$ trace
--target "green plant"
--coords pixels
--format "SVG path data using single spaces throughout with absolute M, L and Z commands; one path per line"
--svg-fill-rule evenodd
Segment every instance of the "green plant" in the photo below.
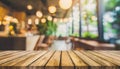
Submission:
M 72 34 L 72 36 L 77 37 L 79 37 L 79 33 L 76 33 Z
M 93 39 L 99 37 L 95 34 L 93 34 L 89 32 L 84 32 L 83 35 L 84 38 L 92 38 Z
M 120 16 L 120 10 L 114 12 L 115 14 L 113 17 L 116 19 L 111 23 L 113 24 L 111 24 L 114 31 L 113 33 L 115 33 L 119 36 L 116 36 L 120 38 L 120 18 L 119 20 Z
M 38 30 L 40 35 L 42 35 L 46 33 L 47 29 L 47 24 L 45 23 L 46 24 L 40 23 L 37 25 L 37 30 Z
M 48 21 L 48 19 L 46 23 L 40 23 L 37 25 L 37 29 L 38 29 L 40 35 L 44 35 L 43 34 L 47 36 L 52 35 L 55 33 L 56 33 L 57 29 L 57 24 L 56 24 L 52 21 Z
M 47 21 L 47 28 L 46 35 L 49 35 L 47 36 L 55 34 L 57 30 L 57 24 L 56 24 L 51 21 Z
M 113 16 L 112 14 L 112 18 L 114 18 L 114 21 L 109 23 L 109 25 L 106 25 L 105 30 L 106 33 L 108 31 L 106 30 L 111 30 L 113 34 L 114 34 L 118 35 L 115 37 L 120 38 L 120 0 L 108 0 L 104 3 L 106 3 L 105 6 L 106 12 L 110 12 L 114 14 Z M 110 5 L 107 5 L 108 4 Z

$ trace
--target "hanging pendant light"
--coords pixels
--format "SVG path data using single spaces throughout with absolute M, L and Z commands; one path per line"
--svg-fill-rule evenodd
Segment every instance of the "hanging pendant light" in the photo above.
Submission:
M 46 21 L 45 17 L 44 19 L 43 17 L 41 20 L 42 23 L 45 23 Z
M 55 13 L 56 11 L 56 7 L 54 6 L 50 6 L 49 5 L 48 10 L 50 13 Z
M 59 4 L 61 8 L 65 10 L 69 9 L 72 5 L 72 0 L 59 0 Z
M 30 5 L 27 5 L 27 9 L 30 10 L 31 10 L 33 9 L 32 5 L 28 4 Z
M 32 24 L 32 19 L 28 19 L 28 23 L 29 25 Z
M 53 17 L 52 19 L 52 16 L 49 16 L 46 18 L 50 21 L 52 21 Z
M 58 21 L 57 17 L 56 19 L 55 17 L 53 21 L 56 23 Z
M 41 11 L 37 11 L 36 14 L 37 17 L 41 18 L 43 15 Z
M 35 19 L 35 24 L 38 25 L 39 23 L 39 19 L 37 19 L 39 18 Z

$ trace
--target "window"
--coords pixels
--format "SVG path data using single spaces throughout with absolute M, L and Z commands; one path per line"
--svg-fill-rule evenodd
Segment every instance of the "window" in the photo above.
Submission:
M 81 0 L 81 15 L 82 19 L 81 17 L 82 21 L 81 19 L 82 25 L 82 37 L 85 38 L 97 38 L 98 36 L 98 30 L 97 26 L 98 22 L 97 24 L 97 18 L 96 5 L 96 0 Z
M 103 18 L 104 20 L 103 19 L 104 29 L 104 36 L 105 40 L 115 39 L 116 38 L 120 37 L 119 35 L 120 33 L 120 18 L 119 20 L 120 16 L 120 0 L 104 0 L 104 4 L 105 8 L 103 9 L 105 9 Z

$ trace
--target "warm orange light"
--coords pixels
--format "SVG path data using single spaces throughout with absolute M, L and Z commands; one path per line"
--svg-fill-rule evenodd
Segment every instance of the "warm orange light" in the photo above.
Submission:
M 11 22 L 9 21 L 3 21 L 2 23 L 3 25 L 7 25 Z
M 27 9 L 30 10 L 31 10 L 33 9 L 32 5 L 28 4 L 30 5 L 27 5 Z
M 35 19 L 35 24 L 38 25 L 39 23 L 39 19 Z
M 36 14 L 37 17 L 41 18 L 43 15 L 41 11 L 37 11 Z
M 60 19 L 61 24 L 63 21 L 63 19 Z
M 13 30 L 9 33 L 11 33 L 11 35 L 15 35 L 15 32 Z
M 7 21 L 10 21 L 14 18 L 10 16 L 6 16 L 3 18 Z
M 53 21 L 56 22 L 57 22 L 58 19 L 56 18 L 55 17 Z
M 32 19 L 28 19 L 28 24 L 32 24 Z
M 51 13 L 55 13 L 56 11 L 56 7 L 54 6 L 49 6 L 48 11 Z
M 63 18 L 65 19 L 62 21 L 66 22 L 70 19 L 66 18 Z
M 59 4 L 61 8 L 67 10 L 65 9 L 69 9 L 72 5 L 72 0 L 60 0 L 59 3 Z
M 1 20 L 0 22 L 0 26 L 2 24 Z
M 10 21 L 17 23 L 19 22 L 18 19 L 14 18 Z
M 50 16 L 49 16 L 46 18 L 50 21 L 52 21 L 53 18 Z
M 45 17 L 44 19 L 43 17 L 41 20 L 42 23 L 45 23 L 46 21 Z

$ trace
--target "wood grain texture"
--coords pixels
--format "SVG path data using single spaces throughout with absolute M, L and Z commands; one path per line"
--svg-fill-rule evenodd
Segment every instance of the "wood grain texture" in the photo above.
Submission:
M 21 51 L 23 52 L 18 52 L 12 53 L 8 55 L 5 55 L 0 57 L 0 64 L 4 63 L 11 60 L 18 58 L 21 56 L 25 55 L 26 54 L 30 52 Z
M 68 51 L 68 52 L 70 56 L 73 61 L 73 62 L 75 65 L 75 69 L 88 69 L 88 65 L 84 62 L 82 61 L 84 60 L 80 59 L 78 55 L 77 55 L 72 51 Z
M 0 65 L 5 66 L 27 66 L 33 62 L 41 56 L 47 52 L 45 51 L 39 51 L 37 52 L 32 52 L 28 54 L 26 54 L 26 55 L 11 61 L 7 62 L 3 64 Z
M 101 68 L 111 69 L 112 68 L 116 68 L 116 65 L 113 64 L 103 59 L 89 53 L 86 52 L 88 51 L 84 52 L 86 51 L 82 51 L 80 52 L 93 60 L 101 65 Z
M 74 69 L 74 65 L 67 52 L 65 51 L 62 52 L 61 65 L 62 69 Z
M 80 50 L 82 51 L 4 51 L 0 52 L 0 69 L 119 69 L 120 65 L 120 51 L 101 51 L 103 50 L 97 51 L 84 51 Z
M 59 69 L 60 63 L 61 52 L 60 51 L 56 51 L 58 52 L 54 52 L 56 53 L 54 54 L 46 65 L 45 67 L 47 67 L 44 69 Z
M 43 56 L 31 64 L 30 67 L 32 69 L 44 69 L 45 67 L 45 66 L 50 59 L 54 53 L 54 51 L 50 51 Z
M 18 52 L 16 51 L 11 51 L 13 52 L 7 51 L 2 51 L 4 52 L 0 52 L 0 56 L 3 56 L 11 54 L 15 52 Z
M 101 67 L 101 65 L 97 63 L 97 62 L 91 59 L 85 55 L 78 51 L 74 51 L 84 62 L 88 64 L 89 68 L 94 69 L 95 68 L 96 69 L 100 69 Z
M 95 52 L 88 51 L 92 54 L 98 56 L 98 57 L 108 61 L 116 65 L 120 66 L 120 61 L 119 61 L 116 59 L 106 56 L 106 55 Z M 108 54 L 108 53 L 107 52 L 107 54 Z M 111 56 L 112 56 L 112 55 L 111 54 Z

